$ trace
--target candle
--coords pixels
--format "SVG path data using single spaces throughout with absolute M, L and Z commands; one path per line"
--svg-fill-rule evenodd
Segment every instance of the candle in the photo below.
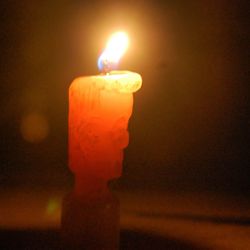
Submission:
M 121 176 L 123 156 L 123 149 L 128 145 L 129 137 L 127 129 L 129 119 L 132 113 L 133 105 L 133 93 L 141 87 L 142 81 L 141 76 L 137 73 L 126 71 L 110 71 L 108 73 L 94 76 L 80 77 L 74 80 L 69 89 L 69 166 L 75 177 L 75 190 L 76 194 L 87 195 L 93 193 L 97 193 L 106 189 L 107 181 Z M 105 72 L 117 62 L 124 52 L 127 45 L 126 35 L 118 31 L 111 39 L 108 43 L 105 51 L 103 52 L 98 61 L 99 68 L 102 68 Z
M 118 31 L 111 39 L 108 43 L 106 48 L 98 60 L 98 66 L 105 74 L 93 76 L 80 77 L 74 80 L 70 86 L 69 91 L 69 166 L 75 177 L 75 182 L 74 191 L 69 194 L 64 198 L 62 212 L 62 234 L 65 244 L 74 249 L 92 249 L 117 250 L 119 243 L 119 200 L 107 189 L 107 181 L 120 177 L 122 172 L 123 150 L 128 144 L 129 140 L 129 135 L 127 130 L 129 119 L 132 113 L 133 105 L 133 93 L 141 87 L 142 81 L 141 76 L 137 73 L 126 71 L 110 71 L 118 62 L 120 58 L 124 53 L 128 44 L 128 39 L 124 33 Z

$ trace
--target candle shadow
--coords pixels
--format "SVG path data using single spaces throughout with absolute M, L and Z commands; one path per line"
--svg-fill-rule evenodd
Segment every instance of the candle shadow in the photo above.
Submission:
M 250 226 L 250 217 L 238 216 L 218 216 L 206 215 L 198 214 L 178 213 L 162 213 L 152 212 L 138 212 L 134 214 L 139 217 L 155 218 L 159 218 L 171 220 L 182 220 L 196 222 L 207 222 L 217 224 L 228 224 L 244 226 Z
M 137 231 L 123 230 L 122 232 L 121 230 L 120 250 L 150 250 L 154 249 L 161 250 L 171 249 L 172 250 L 209 250 L 210 248 L 203 246 L 197 245 L 188 241 L 171 237 L 167 236 L 165 237 L 154 234 L 143 232 Z

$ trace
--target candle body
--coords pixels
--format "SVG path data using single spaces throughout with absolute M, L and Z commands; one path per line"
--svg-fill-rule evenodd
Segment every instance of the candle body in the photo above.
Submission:
M 106 75 L 83 77 L 78 78 L 70 85 L 69 92 L 69 166 L 75 177 L 75 182 L 74 191 L 67 195 L 64 199 L 62 213 L 61 229 L 64 243 L 71 249 L 90 249 L 117 250 L 119 239 L 119 202 L 107 188 L 107 182 L 112 179 L 120 177 L 122 172 L 123 150 L 128 144 L 129 140 L 129 135 L 127 130 L 129 119 L 132 113 L 133 103 L 133 93 L 141 87 L 141 77 L 136 73 L 125 71 L 114 71 Z
M 107 75 L 91 76 L 78 78 L 74 80 L 69 89 L 69 165 L 71 170 L 75 176 L 75 192 L 81 194 L 88 194 L 96 192 L 104 191 L 108 180 L 120 177 L 122 169 L 123 153 L 123 149 L 128 145 L 129 137 L 127 129 L 129 119 L 132 113 L 133 103 L 133 93 L 141 87 L 141 77 L 136 73 L 124 71 L 114 71 Z

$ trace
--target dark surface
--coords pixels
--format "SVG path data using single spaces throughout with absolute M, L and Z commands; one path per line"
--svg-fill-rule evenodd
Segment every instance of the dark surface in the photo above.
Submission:
M 61 249 L 65 249 L 62 244 L 59 231 L 53 230 L 24 230 L 20 231 L 16 230 L 0 230 L 0 249 L 5 250 L 12 250 L 17 249 L 24 250 Z M 125 231 L 121 231 L 120 250 L 149 250 L 153 249 L 158 250 L 164 250 L 168 249 L 175 250 L 188 250 L 209 249 L 204 247 L 194 245 L 188 242 L 183 241 L 176 239 L 162 237 L 141 232 Z
M 125 249 L 134 247 L 141 248 L 141 246 L 150 248 L 152 244 L 158 248 L 167 246 L 171 249 L 177 249 L 175 247 L 182 249 L 201 249 L 205 248 L 214 249 L 246 250 L 250 249 L 250 206 L 249 197 L 239 196 L 226 196 L 225 194 L 211 193 L 204 193 L 158 192 L 144 192 L 133 190 L 134 191 L 115 193 L 120 200 L 120 227 L 122 231 L 121 244 Z M 14 248 L 19 246 L 23 247 L 29 244 L 42 247 L 46 245 L 57 247 L 59 243 L 59 238 L 58 231 L 43 231 L 46 229 L 59 229 L 61 224 L 61 201 L 67 192 L 64 190 L 30 190 L 24 189 L 12 190 L 8 189 L 7 191 L 0 190 L 0 245 L 0 250 L 5 249 L 7 244 Z M 24 231 L 27 229 L 36 229 L 39 231 Z M 75 218 L 80 221 L 80 215 Z M 16 231 L 17 228 L 22 231 Z M 100 229 L 99 225 L 96 228 Z

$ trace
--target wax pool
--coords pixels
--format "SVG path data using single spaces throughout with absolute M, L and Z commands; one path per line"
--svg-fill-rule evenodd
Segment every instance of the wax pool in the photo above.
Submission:
M 75 176 L 75 192 L 78 194 L 87 194 L 97 192 L 106 188 L 107 181 L 121 176 L 123 156 L 123 149 L 128 145 L 129 139 L 129 135 L 127 129 L 129 119 L 132 113 L 133 103 L 133 92 L 137 91 L 141 86 L 142 82 L 141 76 L 137 73 L 126 71 L 111 71 L 109 74 L 76 78 L 71 85 L 69 91 L 69 165 L 71 170 Z

